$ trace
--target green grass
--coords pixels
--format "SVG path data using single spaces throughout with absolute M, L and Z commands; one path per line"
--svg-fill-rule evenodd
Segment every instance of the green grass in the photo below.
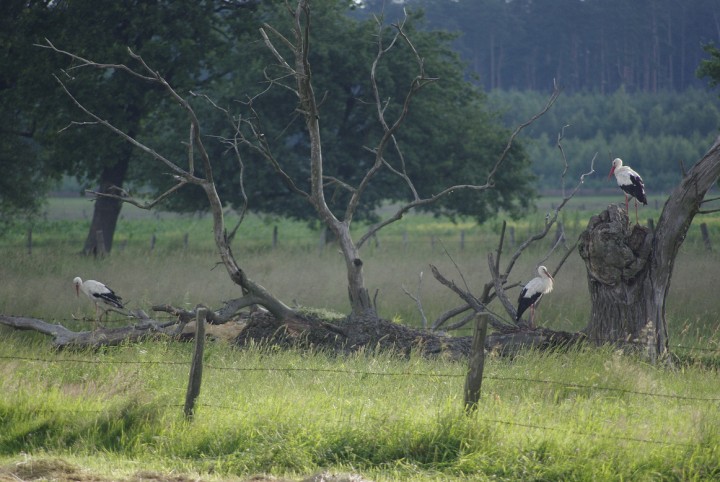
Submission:
M 187 422 L 182 415 L 192 344 L 147 342 L 90 352 L 52 351 L 45 337 L 0 327 L 0 475 L 30 467 L 47 471 L 46 479 L 100 475 L 112 480 L 135 477 L 140 472 L 226 480 L 264 473 L 298 479 L 323 470 L 360 473 L 371 480 L 711 480 L 720 476 L 719 354 L 720 304 L 711 285 L 719 255 L 704 251 L 697 226 L 692 227 L 676 263 L 667 309 L 671 347 L 679 357 L 675 367 L 657 367 L 606 348 L 547 354 L 528 352 L 511 360 L 490 357 L 477 414 L 467 418 L 462 409 L 465 363 L 372 353 L 341 357 L 257 347 L 237 351 L 221 342 L 207 345 L 204 378 L 195 420 Z M 149 309 L 159 302 L 191 307 L 201 302 L 214 307 L 239 294 L 216 259 L 208 217 L 130 212 L 120 221 L 113 255 L 98 260 L 78 255 L 90 220 L 78 214 L 79 200 L 52 201 L 47 220 L 33 225 L 33 250 L 28 254 L 24 228 L 0 237 L 0 313 L 38 317 L 76 329 L 88 329 L 92 306 L 74 294 L 72 277 L 99 278 L 115 288 L 132 308 Z M 461 284 L 454 262 L 475 292 L 488 280 L 487 253 L 496 248 L 501 222 L 454 224 L 423 215 L 410 215 L 363 249 L 367 287 L 377 295 L 381 315 L 417 327 L 421 321 L 414 302 L 402 290 L 418 291 L 418 274 L 423 271 L 422 300 L 430 320 L 460 302 L 430 276 L 430 263 Z M 333 245 L 319 247 L 319 234 L 302 224 L 250 215 L 232 249 L 250 276 L 286 302 L 343 313 L 348 311 L 344 263 Z M 541 305 L 539 323 L 552 328 L 574 330 L 584 327 L 589 308 L 585 268 L 579 257 L 573 254 L 557 278 L 555 291 Z M 563 215 L 570 246 L 591 216 L 614 199 L 583 198 Z M 524 219 L 510 222 L 518 243 L 539 227 L 557 199 L 546 199 Z M 518 281 L 531 276 L 536 260 L 546 255 L 552 241 L 548 238 L 522 256 L 514 273 Z M 720 231 L 720 216 L 698 218 L 709 225 L 711 235 Z M 659 213 L 651 202 L 640 217 L 657 219 Z M 279 246 L 271 247 L 273 227 L 278 226 Z M 555 252 L 546 263 L 553 267 L 563 254 Z M 150 251 L 150 236 L 157 235 L 156 249 Z M 108 325 L 125 323 L 118 315 Z
M 716 371 L 697 369 L 677 371 L 654 367 L 606 348 L 560 354 L 527 353 L 513 361 L 490 357 L 478 413 L 466 417 L 461 406 L 465 363 L 368 353 L 343 358 L 258 347 L 235 351 L 221 342 L 208 347 L 201 395 L 193 421 L 186 421 L 181 413 L 192 345 L 160 342 L 115 347 L 98 352 L 50 352 L 43 344 L 4 329 L 0 345 L 0 459 L 10 463 L 26 456 L 70 460 L 80 464 L 108 464 L 102 473 L 118 469 L 115 476 L 134 467 L 164 473 L 175 471 L 220 477 L 259 474 L 298 477 L 323 470 L 358 472 L 373 480 L 480 480 L 557 479 L 600 480 L 669 478 L 707 480 L 720 474 L 720 421 Z

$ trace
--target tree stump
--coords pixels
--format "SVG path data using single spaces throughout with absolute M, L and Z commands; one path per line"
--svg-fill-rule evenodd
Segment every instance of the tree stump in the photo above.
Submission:
M 636 339 L 649 320 L 647 291 L 650 285 L 648 278 L 653 236 L 649 228 L 638 225 L 630 226 L 628 216 L 621 204 L 611 204 L 605 211 L 591 218 L 585 231 L 581 233 L 578 248 L 579 253 L 586 265 L 591 303 L 591 313 L 586 332 L 588 338 L 598 344 L 610 342 L 627 341 Z

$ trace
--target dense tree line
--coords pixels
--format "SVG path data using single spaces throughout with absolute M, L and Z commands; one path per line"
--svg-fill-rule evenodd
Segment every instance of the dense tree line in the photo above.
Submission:
M 471 0 L 406 0 L 402 2 L 389 2 L 385 0 L 362 0 L 363 8 L 357 9 L 357 15 L 378 14 L 382 12 L 390 19 L 396 18 L 404 7 L 424 9 L 428 28 L 460 32 L 454 46 L 486 89 L 548 90 L 554 78 L 567 92 L 590 91 L 609 93 L 623 86 L 629 91 L 656 92 L 666 90 L 681 90 L 702 85 L 694 74 L 703 53 L 700 46 L 714 42 L 720 44 L 720 7 L 717 0 Z
M 696 161 L 701 158 L 717 136 L 720 128 L 720 99 L 704 90 L 690 89 L 683 92 L 638 93 L 630 94 L 622 88 L 612 94 L 580 93 L 564 95 L 548 113 L 523 131 L 526 148 L 533 162 L 533 172 L 537 176 L 539 189 L 559 189 L 562 159 L 557 146 L 558 134 L 563 134 L 562 144 L 570 167 L 571 180 L 587 170 L 591 159 L 597 152 L 599 165 L 608 166 L 611 158 L 620 157 L 644 174 L 645 181 L 651 194 L 667 193 L 682 177 L 682 166 L 688 168 Z M 545 100 L 542 93 L 530 91 L 496 91 L 489 93 L 490 104 L 502 112 L 503 122 L 511 127 L 535 110 Z M 589 188 L 609 187 L 604 176 L 595 176 L 586 182 Z

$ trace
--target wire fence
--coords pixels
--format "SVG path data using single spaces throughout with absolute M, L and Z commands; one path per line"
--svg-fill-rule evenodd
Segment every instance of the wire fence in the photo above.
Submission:
M 402 371 L 392 372 L 365 370 L 355 370 L 335 368 L 276 367 L 239 367 L 219 366 L 205 363 L 203 367 L 208 370 L 244 372 L 304 372 L 363 376 L 396 377 L 447 378 L 464 378 L 467 374 L 461 373 Z M 597 384 L 587 384 L 547 379 L 524 377 L 513 377 L 485 375 L 484 380 L 520 382 L 556 386 L 561 388 L 578 389 L 587 389 L 658 398 L 698 401 L 720 403 L 720 397 L 699 397 L 677 394 L 633 390 L 619 387 L 604 386 Z M 0 360 L 8 360 L 47 363 L 65 363 L 98 364 L 98 360 L 64 358 L 60 359 L 30 357 L 0 356 Z M 101 364 L 114 365 L 179 366 L 190 367 L 191 361 L 147 361 L 103 360 Z
M 720 409 L 720 397 L 702 397 L 676 393 L 652 392 L 598 384 L 588 384 L 543 378 L 485 375 L 484 380 L 551 386 L 559 389 L 601 391 L 618 394 L 697 403 L 717 404 Z M 335 368 L 295 367 L 243 367 L 227 366 L 205 363 L 202 368 L 207 371 L 262 372 L 274 372 L 291 373 L 308 372 L 312 373 L 368 377 L 415 377 L 427 379 L 440 378 L 465 379 L 466 373 L 403 371 L 382 371 Z M 555 427 L 547 425 L 483 417 L 479 414 L 475 414 L 476 420 L 483 423 L 510 426 L 542 431 L 554 431 L 582 437 L 591 437 L 657 445 L 685 447 L 694 447 L 700 444 L 608 434 L 602 434 L 579 430 L 569 430 L 565 427 Z M 76 358 L 61 358 L 0 355 L 0 361 L 7 361 L 37 363 L 55 363 L 125 365 L 146 366 L 150 367 L 163 366 L 190 368 L 191 361 L 168 361 L 104 360 Z M 195 407 L 215 410 L 242 411 L 242 406 L 200 402 Z M 79 407 L 70 409 L 53 409 L 43 408 L 41 411 L 63 413 L 104 413 L 104 409 L 91 409 Z M 170 410 L 182 409 L 185 405 L 179 404 L 166 404 L 159 407 Z M 706 351 L 717 352 L 717 349 L 707 348 Z

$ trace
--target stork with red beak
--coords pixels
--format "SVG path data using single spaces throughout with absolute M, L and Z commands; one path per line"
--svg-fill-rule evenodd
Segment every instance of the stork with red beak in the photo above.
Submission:
M 99 323 L 102 316 L 100 313 L 101 310 L 106 316 L 108 309 L 101 307 L 101 304 L 110 308 L 115 308 L 124 309 L 122 302 L 122 298 L 117 295 L 114 291 L 101 282 L 93 280 L 87 280 L 83 281 L 80 277 L 75 277 L 73 281 L 76 291 L 76 295 L 79 296 L 81 290 L 95 305 L 96 311 L 96 323 Z
M 526 284 L 520 293 L 518 300 L 518 306 L 517 310 L 516 321 L 520 321 L 521 316 L 529 306 L 531 310 L 530 321 L 530 326 L 534 328 L 535 305 L 539 302 L 543 295 L 552 292 L 554 285 L 554 280 L 545 266 L 539 266 L 537 270 L 539 276 L 532 279 Z
M 638 201 L 647 206 L 647 199 L 643 181 L 640 175 L 628 166 L 623 166 L 623 161 L 619 158 L 615 158 L 612 163 L 612 167 L 607 178 L 614 174 L 618 185 L 625 192 L 626 210 L 629 218 L 629 200 L 628 196 L 632 196 L 635 200 L 636 220 L 636 224 L 639 224 L 638 217 Z

